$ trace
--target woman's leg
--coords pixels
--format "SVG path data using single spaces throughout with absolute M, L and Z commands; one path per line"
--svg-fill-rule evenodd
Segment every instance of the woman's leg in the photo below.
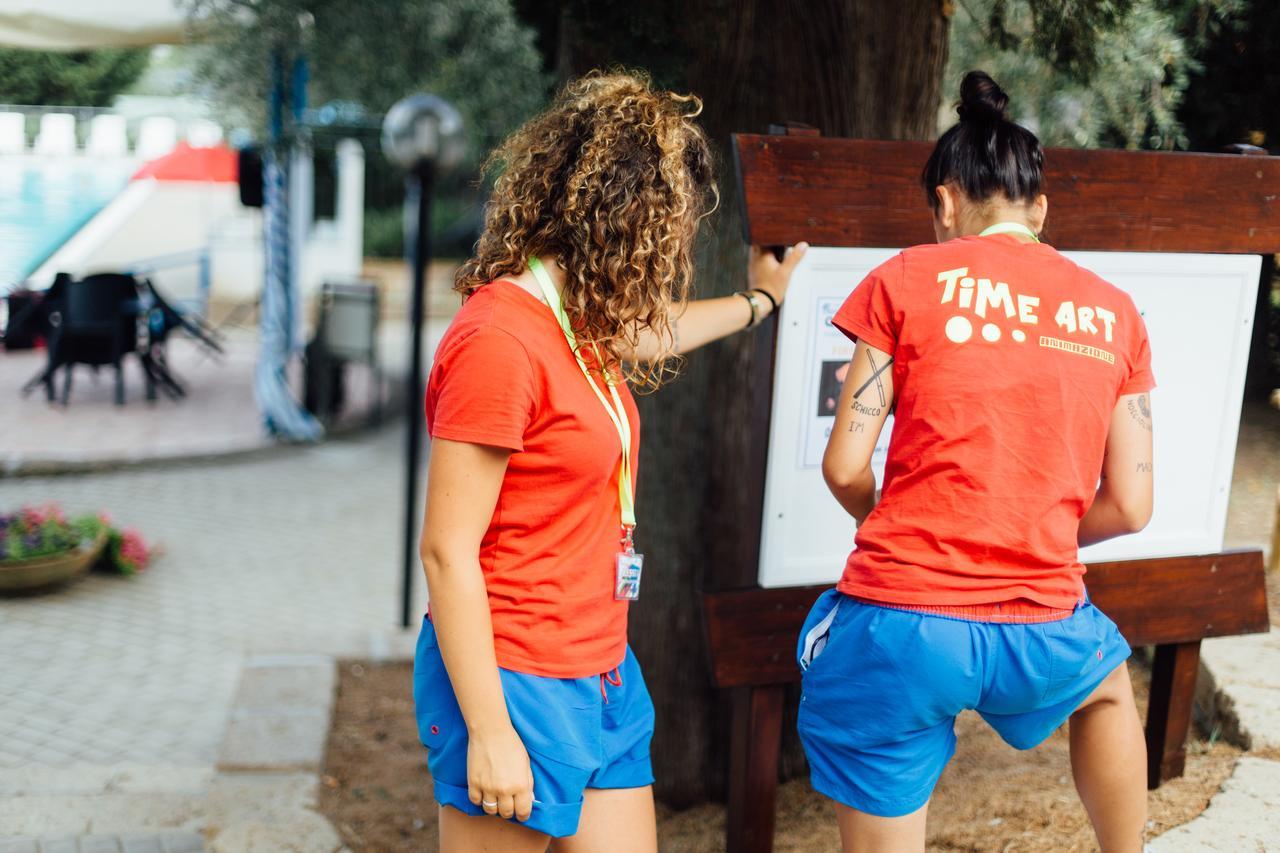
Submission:
M 553 839 L 551 846 L 553 853 L 656 853 L 657 847 L 655 807 L 651 785 L 637 788 L 605 789 L 587 789 L 584 793 L 584 802 L 577 833 L 569 837 Z
M 906 853 L 925 850 L 927 804 L 906 816 L 887 818 L 862 812 L 837 802 L 835 806 L 842 843 L 843 853 Z
M 1125 853 L 1142 850 L 1147 807 L 1145 738 L 1134 701 L 1127 665 L 1122 664 L 1112 671 L 1071 716 L 1069 725 L 1071 764 L 1076 787 L 1095 830 L 1102 853 Z
M 507 820 L 487 815 L 468 815 L 450 806 L 440 806 L 439 811 L 439 831 L 440 853 L 545 853 L 549 836 Z

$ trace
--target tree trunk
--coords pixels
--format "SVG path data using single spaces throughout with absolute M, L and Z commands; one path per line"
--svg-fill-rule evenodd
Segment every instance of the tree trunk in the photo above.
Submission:
M 699 255 L 697 290 L 701 297 L 743 289 L 745 260 L 737 190 L 727 146 L 731 132 L 764 132 L 770 123 L 791 120 L 815 125 L 824 135 L 925 139 L 935 135 L 950 21 L 950 0 L 810 0 L 801 4 L 766 0 L 650 0 L 644 4 L 572 0 L 552 32 L 542 31 L 542 46 L 564 74 L 620 64 L 650 70 L 658 84 L 698 94 L 705 100 L 704 126 L 721 150 L 722 209 L 707 225 Z M 739 558 L 741 542 L 760 533 L 742 526 L 753 515 L 742 490 L 751 404 L 743 378 L 753 369 L 751 335 L 739 335 L 691 356 L 680 380 L 641 402 L 643 437 L 638 482 L 638 546 L 647 554 L 643 597 L 631 610 L 630 640 L 642 664 L 658 713 L 653 753 L 658 796 L 677 808 L 718 795 L 724 789 L 727 707 L 711 687 L 699 599 L 702 590 L 755 585 L 756 567 Z M 794 732 L 795 697 L 790 700 L 784 744 L 783 774 L 794 775 L 803 765 Z

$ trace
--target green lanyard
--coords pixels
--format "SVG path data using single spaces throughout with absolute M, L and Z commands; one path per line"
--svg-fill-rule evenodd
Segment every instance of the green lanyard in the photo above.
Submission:
M 1038 236 L 1028 227 L 1022 223 L 1012 222 L 1000 222 L 992 225 L 980 232 L 979 236 L 987 236 L 996 234 L 1011 233 L 1024 235 L 1036 242 L 1040 242 Z
M 602 404 L 618 432 L 622 449 L 619 478 L 619 500 L 624 538 L 629 540 L 636 523 L 632 485 L 631 458 L 631 431 L 627 413 L 616 387 L 614 376 L 606 369 L 596 348 L 598 360 L 612 399 L 612 405 L 604 396 L 579 353 L 571 323 L 565 311 L 561 297 L 544 266 L 536 256 L 528 259 L 528 265 L 538 282 L 545 298 L 559 323 L 572 353 L 590 387 Z

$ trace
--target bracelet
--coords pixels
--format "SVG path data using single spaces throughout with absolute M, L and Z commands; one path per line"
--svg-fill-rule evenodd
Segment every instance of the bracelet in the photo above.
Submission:
M 749 329 L 755 327 L 760 321 L 760 304 L 753 291 L 744 290 L 736 293 L 736 295 L 743 297 L 747 302 L 750 308 L 751 314 L 750 320 L 744 328 Z
M 753 288 L 752 292 L 759 293 L 765 297 L 771 303 L 771 312 L 776 313 L 779 307 L 779 303 L 770 292 L 761 288 Z

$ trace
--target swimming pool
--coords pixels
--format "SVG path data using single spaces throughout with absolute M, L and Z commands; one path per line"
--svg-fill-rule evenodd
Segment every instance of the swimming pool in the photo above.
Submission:
M 137 165 L 131 161 L 102 161 L 79 156 L 62 158 L 26 156 L 0 157 L 0 291 L 26 278 L 125 187 Z

